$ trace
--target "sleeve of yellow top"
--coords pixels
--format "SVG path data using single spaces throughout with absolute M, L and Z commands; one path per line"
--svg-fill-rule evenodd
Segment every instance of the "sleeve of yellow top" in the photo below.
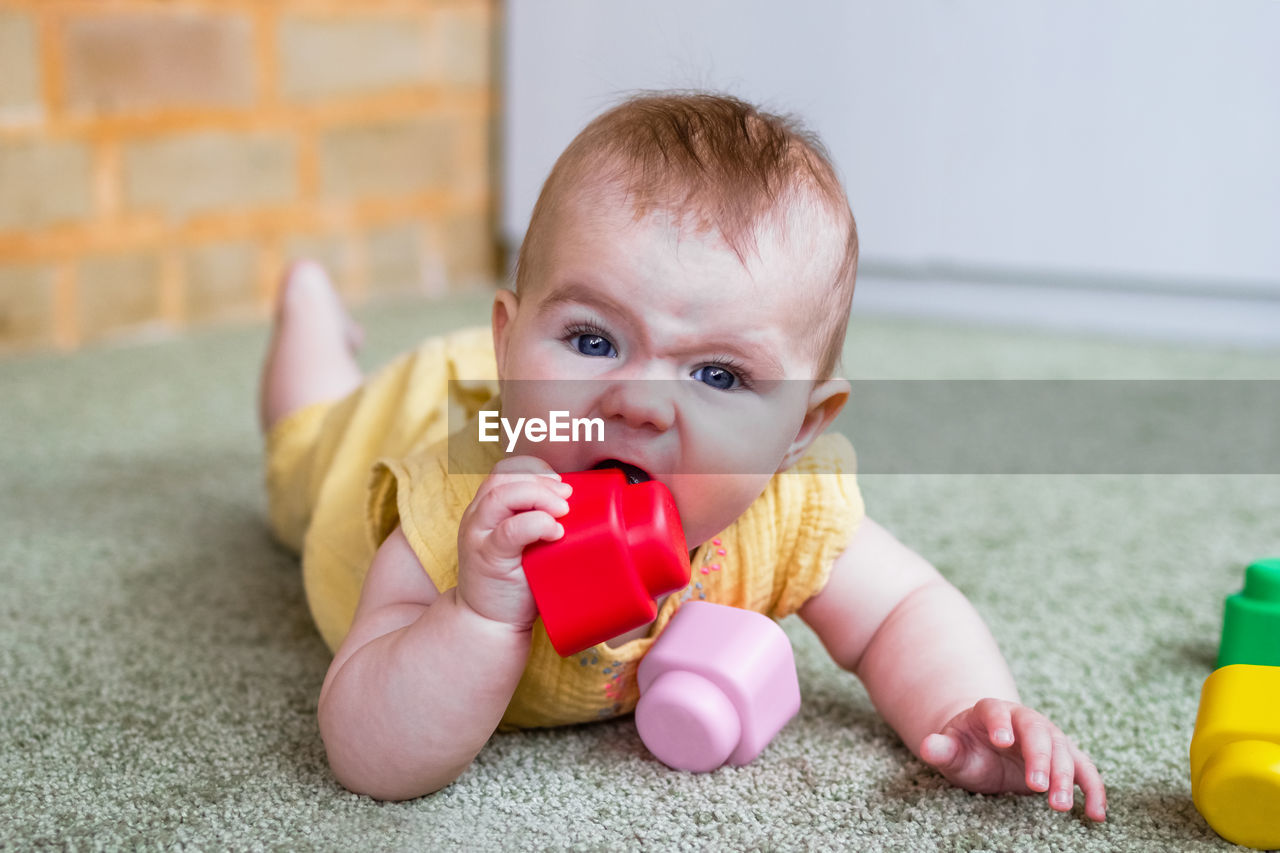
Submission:
M 470 461 L 463 466 L 468 473 L 448 473 L 449 461 L 446 454 L 447 442 L 403 459 L 381 459 L 374 466 L 367 507 L 366 528 L 377 546 L 399 525 L 410 546 L 438 590 L 443 591 L 456 586 L 458 565 L 457 538 L 461 517 L 484 479 L 479 463 Z
M 376 548 L 380 546 L 400 522 L 400 515 L 397 498 L 400 491 L 401 481 L 407 478 L 407 474 L 402 463 L 396 460 L 380 459 L 375 465 L 370 475 L 370 483 L 366 509 L 366 525 L 371 544 Z
M 848 440 L 840 434 L 825 434 L 815 441 L 808 453 L 790 470 L 775 476 L 771 486 L 777 529 L 778 563 L 775 568 L 773 603 L 767 615 L 780 619 L 795 612 L 825 587 L 835 560 L 846 547 L 864 515 L 864 506 L 856 480 L 856 457 Z
M 441 460 L 432 455 L 424 454 L 402 460 L 380 460 L 375 467 L 369 497 L 367 525 L 371 537 L 379 545 L 399 524 L 412 550 L 438 590 L 443 591 L 457 585 L 457 558 L 456 543 L 459 518 L 468 501 L 455 493 L 450 478 L 438 470 Z
M 366 531 L 376 549 L 399 524 L 408 543 L 440 591 L 456 585 L 457 558 L 456 545 L 459 520 L 494 461 L 472 451 L 456 468 L 469 474 L 449 474 L 455 439 L 445 438 L 400 458 L 382 458 L 376 462 L 370 476 L 366 507 Z M 405 379 L 402 395 L 416 395 L 419 399 L 409 408 L 441 418 L 444 426 L 471 419 L 481 407 L 497 408 L 497 387 L 491 331 L 487 326 L 463 329 L 425 343 L 419 349 L 413 373 Z

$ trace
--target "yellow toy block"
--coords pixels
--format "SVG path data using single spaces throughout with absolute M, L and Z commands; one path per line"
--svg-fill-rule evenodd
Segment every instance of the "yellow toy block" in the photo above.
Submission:
M 1211 827 L 1227 841 L 1258 849 L 1280 848 L 1280 666 L 1237 664 L 1216 669 L 1204 683 L 1190 753 L 1193 802 Z

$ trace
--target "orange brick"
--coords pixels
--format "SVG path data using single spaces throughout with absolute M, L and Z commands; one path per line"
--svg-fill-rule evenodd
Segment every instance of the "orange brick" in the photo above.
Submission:
M 244 16 L 190 9 L 155 12 L 117 12 L 70 19 L 65 28 L 66 85 L 69 106 L 76 112 L 96 114 L 128 112 L 168 107 L 240 107 L 252 103 L 255 72 L 251 22 Z
M 90 214 L 92 205 L 91 160 L 88 148 L 77 142 L 50 140 L 32 142 L 0 142 L 0 229 L 27 229 L 84 218 Z
M 423 291 L 425 280 L 423 226 L 418 221 L 394 224 L 370 230 L 367 234 L 370 292 L 378 295 Z
M 305 100 L 331 96 L 347 96 L 372 92 L 383 89 L 421 85 L 429 81 L 425 29 L 421 18 L 402 16 L 355 17 L 345 15 L 340 17 L 284 17 L 279 24 L 279 57 L 282 93 L 288 98 Z
M 493 160 L 494 147 L 489 144 L 495 127 L 487 116 L 478 115 L 455 119 L 455 125 L 457 137 L 452 178 L 452 187 L 461 196 L 469 198 L 479 197 L 490 193 L 495 182 L 493 176 L 499 168 Z
M 159 256 L 153 253 L 126 253 L 92 256 L 83 259 L 78 266 L 78 320 L 83 340 L 93 340 L 116 336 L 124 332 L 137 331 L 143 326 L 158 323 L 162 315 L 161 284 L 161 264 Z
M 441 227 L 446 262 L 451 289 L 456 291 L 491 285 L 496 280 L 498 259 L 496 231 L 488 211 L 458 213 L 446 218 Z
M 487 87 L 494 76 L 492 50 L 494 34 L 490 11 L 484 7 L 442 9 L 435 18 L 432 35 L 433 76 L 441 82 L 469 87 Z
M 319 165 L 322 195 L 329 198 L 349 198 L 361 196 L 396 195 L 447 188 L 450 184 L 454 161 L 456 123 L 442 118 L 422 118 L 403 121 L 341 127 L 326 132 L 320 140 Z
M 367 295 L 412 292 L 438 294 L 493 280 L 497 260 L 488 209 L 493 203 L 493 39 L 497 6 L 490 0 L 382 0 L 362 5 L 343 0 L 0 0 L 0 348 L 47 344 L 69 347 L 147 328 L 263 315 L 286 257 L 311 256 L 326 264 L 347 299 L 356 305 Z
M 213 244 L 190 248 L 185 252 L 184 261 L 186 288 L 185 308 L 188 318 L 194 323 L 227 318 L 240 318 L 256 316 L 259 310 L 258 255 L 257 247 L 250 242 Z
M 297 151 L 292 139 L 280 133 L 196 132 L 131 143 L 124 147 L 124 192 L 126 205 L 134 209 L 159 210 L 180 216 L 222 208 L 268 205 L 289 201 L 297 194 Z
M 20 347 L 53 343 L 55 319 L 55 281 L 52 269 L 32 265 L 0 266 L 0 348 Z
M 14 10 L 0 9 L 0 125 L 37 122 L 44 112 L 41 100 L 41 79 L 35 26 L 30 16 Z

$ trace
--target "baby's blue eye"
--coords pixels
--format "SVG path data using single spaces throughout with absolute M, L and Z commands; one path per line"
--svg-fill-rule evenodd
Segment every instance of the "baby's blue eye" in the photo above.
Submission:
M 738 377 L 732 372 L 722 367 L 714 365 L 707 365 L 697 369 L 691 374 L 693 378 L 719 390 L 732 390 L 738 383 Z
M 612 344 L 608 339 L 596 334 L 579 334 L 574 337 L 574 344 L 578 352 L 584 355 L 600 357 L 616 357 L 617 353 Z

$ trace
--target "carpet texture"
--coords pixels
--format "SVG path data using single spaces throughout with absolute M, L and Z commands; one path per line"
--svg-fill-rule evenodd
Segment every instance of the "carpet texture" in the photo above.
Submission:
M 1280 476 L 867 476 L 861 480 L 870 514 L 935 563 L 980 608 L 1006 653 L 1027 702 L 1047 712 L 1095 758 L 1110 788 L 1108 822 L 1050 812 L 1041 797 L 978 797 L 951 787 L 916 760 L 877 716 L 855 678 L 835 668 L 804 624 L 788 619 L 802 686 L 803 710 L 755 763 L 699 776 L 671 772 L 647 755 L 629 719 L 569 729 L 496 736 L 458 783 L 431 797 L 392 805 L 347 793 L 330 778 L 313 712 L 329 656 L 309 622 L 295 558 L 272 542 L 264 525 L 254 387 L 266 329 L 225 329 L 180 340 L 0 360 L 0 847 L 263 849 L 628 848 L 1113 851 L 1231 849 L 1201 820 L 1190 799 L 1187 752 L 1202 682 L 1215 662 L 1223 596 L 1239 588 L 1245 563 L 1280 552 Z M 896 378 L 1280 378 L 1277 354 L 1211 351 L 855 319 L 845 360 L 848 376 Z M 487 301 L 465 300 L 449 306 L 391 306 L 362 314 L 370 344 L 362 359 L 371 367 L 427 333 L 487 318 Z

